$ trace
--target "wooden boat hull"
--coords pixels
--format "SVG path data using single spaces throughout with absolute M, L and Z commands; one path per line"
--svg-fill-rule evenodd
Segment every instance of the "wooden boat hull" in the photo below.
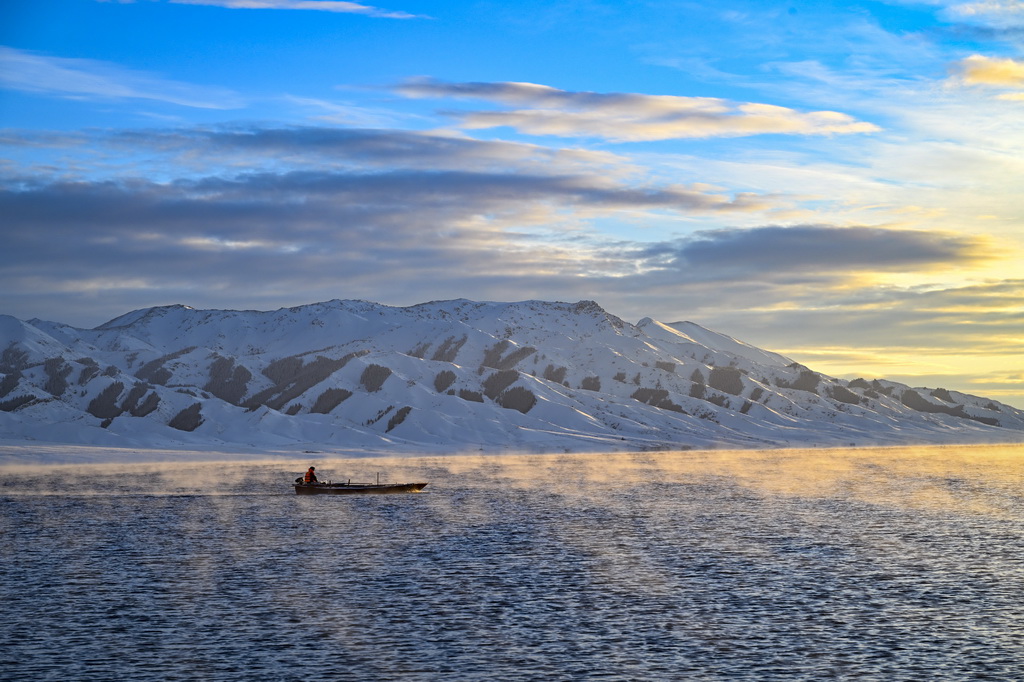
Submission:
M 296 494 L 304 495 L 319 494 L 395 494 L 420 492 L 428 483 L 380 484 L 346 483 L 331 483 L 309 484 L 298 483 L 294 485 Z

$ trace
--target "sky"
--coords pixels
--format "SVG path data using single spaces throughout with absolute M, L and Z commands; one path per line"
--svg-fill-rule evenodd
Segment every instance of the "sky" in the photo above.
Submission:
M 1024 407 L 1024 7 L 1020 0 L 754 1 L 381 1 L 376 5 L 328 0 L 0 0 L 0 313 L 91 328 L 130 310 L 179 303 L 199 308 L 268 310 L 334 299 L 363 299 L 396 306 L 456 298 L 495 301 L 591 299 L 626 320 L 692 321 L 838 377 L 888 378 L 917 386 L 946 387 Z

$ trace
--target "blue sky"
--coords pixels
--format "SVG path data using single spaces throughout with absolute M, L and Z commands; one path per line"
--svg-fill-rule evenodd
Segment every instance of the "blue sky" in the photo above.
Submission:
M 480 300 L 594 300 L 630 322 L 649 315 L 664 322 L 692 320 L 839 377 L 883 377 L 985 395 L 1024 406 L 1024 3 L 1012 0 L 847 2 L 383 2 L 377 5 L 321 0 L 182 0 L 1 2 L 0 9 L 0 313 L 92 327 L 131 309 L 174 303 L 213 308 L 271 309 L 336 298 L 359 298 L 395 305 L 462 297 Z

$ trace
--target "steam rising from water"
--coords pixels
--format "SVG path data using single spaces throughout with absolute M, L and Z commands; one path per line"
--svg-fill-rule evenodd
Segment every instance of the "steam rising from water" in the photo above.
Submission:
M 443 492 L 446 482 L 457 481 L 462 485 L 546 490 L 571 498 L 587 498 L 600 505 L 602 496 L 617 487 L 647 484 L 690 486 L 714 479 L 728 480 L 757 494 L 817 498 L 840 498 L 910 509 L 942 509 L 1017 517 L 1024 504 L 1024 445 L 949 446 L 897 448 L 742 450 L 536 455 L 468 455 L 433 457 L 332 458 L 310 452 L 311 460 L 271 459 L 188 461 L 188 453 L 176 453 L 181 461 L 104 464 L 18 465 L 0 466 L 0 489 L 5 494 L 109 495 L 113 494 L 188 495 L 292 494 L 290 483 L 312 463 L 322 480 L 372 482 L 430 482 L 428 492 Z

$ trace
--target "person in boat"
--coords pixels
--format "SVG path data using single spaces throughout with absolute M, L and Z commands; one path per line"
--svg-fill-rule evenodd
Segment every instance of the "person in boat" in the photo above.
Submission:
M 302 481 L 306 484 L 314 484 L 319 483 L 315 471 L 315 467 L 311 466 L 305 473 Z

